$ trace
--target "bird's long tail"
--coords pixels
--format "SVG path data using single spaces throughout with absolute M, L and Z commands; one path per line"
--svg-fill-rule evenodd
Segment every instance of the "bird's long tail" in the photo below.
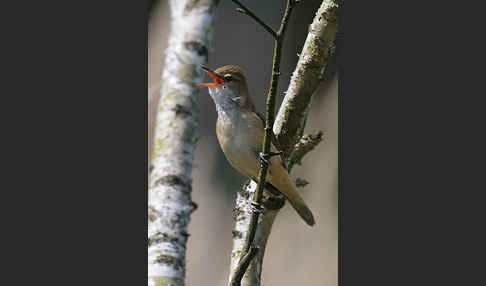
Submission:
M 303 200 L 296 192 L 289 195 L 289 192 L 284 192 L 280 191 L 286 198 L 299 215 L 309 226 L 314 226 L 315 222 L 313 215 L 311 211 Z
M 281 166 L 283 165 L 278 165 L 272 162 L 271 172 L 269 176 L 269 183 L 276 188 L 279 192 L 283 194 L 303 220 L 310 226 L 314 226 L 315 222 L 313 215 L 311 211 L 301 197 L 298 192 L 296 188 L 292 182 L 290 177 L 286 170 Z
M 293 199 L 288 199 L 288 200 L 296 211 L 300 216 L 309 226 L 314 226 L 315 222 L 313 215 L 311 211 L 307 206 L 303 200 L 299 197 L 297 200 Z

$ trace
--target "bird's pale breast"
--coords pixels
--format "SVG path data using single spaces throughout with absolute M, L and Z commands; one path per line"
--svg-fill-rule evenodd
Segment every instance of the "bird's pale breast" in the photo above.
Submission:
M 242 112 L 240 118 L 224 119 L 226 120 L 220 119 L 217 122 L 216 131 L 218 140 L 225 155 L 232 166 L 241 173 L 248 177 L 256 177 L 259 170 L 259 163 L 257 155 L 261 148 L 263 136 L 263 124 L 259 118 L 256 115 L 254 116 L 248 112 Z

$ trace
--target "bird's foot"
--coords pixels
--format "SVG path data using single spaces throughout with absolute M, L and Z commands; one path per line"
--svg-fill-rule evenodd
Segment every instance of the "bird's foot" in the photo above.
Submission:
M 258 155 L 259 159 L 262 164 L 270 165 L 270 163 L 268 159 L 273 156 L 282 154 L 282 151 L 277 151 L 279 152 L 273 152 L 265 153 L 259 152 Z
M 262 205 L 260 204 L 254 203 L 256 202 L 251 202 L 250 207 L 250 211 L 253 213 L 257 213 L 262 214 L 264 213 L 264 209 Z
M 263 165 L 264 164 L 268 166 L 269 164 L 270 166 L 270 163 L 267 158 L 268 158 L 267 154 L 265 154 L 261 152 L 258 153 L 258 157 L 260 161 L 260 163 Z

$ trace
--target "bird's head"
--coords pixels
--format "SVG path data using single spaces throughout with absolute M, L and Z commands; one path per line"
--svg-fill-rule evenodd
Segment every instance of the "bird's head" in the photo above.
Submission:
M 216 105 L 221 107 L 230 106 L 236 103 L 240 107 L 244 108 L 245 107 L 253 106 L 249 98 L 246 79 L 243 71 L 240 67 L 232 65 L 225 65 L 213 71 L 206 67 L 200 67 L 210 75 L 213 80 L 213 83 L 203 83 L 199 86 L 208 87 L 209 89 L 209 93 L 213 99 Z

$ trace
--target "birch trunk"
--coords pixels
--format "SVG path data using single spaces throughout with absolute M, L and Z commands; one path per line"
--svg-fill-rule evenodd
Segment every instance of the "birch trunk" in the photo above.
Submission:
M 152 164 L 150 170 L 148 196 L 148 285 L 164 285 L 179 286 L 184 285 L 186 262 L 186 244 L 188 236 L 187 229 L 191 213 L 195 208 L 195 204 L 191 201 L 193 160 L 196 141 L 196 131 L 198 119 L 197 97 L 199 88 L 195 85 L 201 81 L 202 75 L 199 66 L 207 62 L 208 50 L 217 0 L 173 0 L 169 2 L 171 13 L 171 28 L 164 69 L 162 76 L 161 95 L 158 106 L 153 149 Z
M 324 0 L 319 8 L 313 21 L 296 68 L 292 76 L 290 84 L 276 118 L 273 129 L 284 152 L 283 156 L 287 164 L 294 149 L 295 144 L 298 143 L 304 128 L 312 96 L 319 84 L 319 77 L 324 69 L 331 51 L 334 47 L 334 42 L 337 32 L 337 10 L 338 6 L 336 0 Z M 278 203 L 283 199 L 271 194 L 265 190 L 265 206 L 264 214 L 260 216 L 254 242 L 260 249 L 248 268 L 241 282 L 241 286 L 261 286 L 261 276 L 263 260 L 266 245 L 276 216 L 283 203 Z M 251 205 L 257 184 L 253 181 L 244 187 L 242 192 L 238 193 L 235 206 L 235 229 L 233 233 L 233 249 L 231 254 L 230 281 L 241 257 L 248 229 L 249 220 L 251 213 Z M 267 207 L 269 201 L 273 207 Z

